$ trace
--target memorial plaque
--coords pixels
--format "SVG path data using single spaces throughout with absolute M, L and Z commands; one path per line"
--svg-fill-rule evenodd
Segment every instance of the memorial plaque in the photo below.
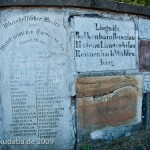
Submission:
M 140 43 L 140 71 L 150 71 L 150 41 L 141 40 Z
M 139 38 L 140 38 L 143 39 L 141 38 L 146 39 L 150 39 L 150 20 L 146 19 L 144 19 L 140 18 L 139 21 Z
M 133 21 L 129 21 L 115 20 L 100 18 L 75 17 L 74 18 L 74 28 L 75 44 L 74 42 L 75 48 L 75 52 L 74 52 L 76 64 L 76 71 L 79 72 L 93 71 L 120 70 L 129 70 L 136 69 L 136 59 L 137 43 L 138 45 L 137 39 L 135 25 Z
M 150 75 L 144 75 L 144 89 L 145 91 L 149 91 L 150 93 Z
M 142 79 L 141 76 L 136 75 L 138 76 L 115 76 L 95 77 L 91 77 L 79 78 L 77 81 L 77 90 L 78 108 L 79 126 L 79 130 L 84 132 L 97 130 L 112 126 L 118 126 L 131 125 L 136 124 L 141 122 L 142 90 L 142 82 L 141 84 Z
M 63 25 L 63 18 L 64 14 L 60 11 L 47 9 L 20 9 L 15 10 L 1 11 L 0 47 L 1 57 L 0 61 L 1 67 L 1 96 L 2 118 L 2 122 L 3 126 L 2 130 L 3 134 L 2 139 L 8 140 L 8 139 L 29 140 L 33 140 L 33 143 L 37 146 L 30 145 L 31 149 L 45 149 L 44 145 L 49 149 L 71 149 L 73 146 L 74 140 L 72 117 L 70 111 L 70 103 L 71 99 L 66 82 L 67 78 L 67 64 L 66 39 L 66 30 Z M 16 147 L 15 149 L 20 149 Z

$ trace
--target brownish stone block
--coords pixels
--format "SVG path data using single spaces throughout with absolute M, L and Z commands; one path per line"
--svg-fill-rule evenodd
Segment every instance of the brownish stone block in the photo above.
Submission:
M 116 76 L 118 77 L 113 76 L 111 77 L 99 77 L 79 78 L 77 81 L 77 90 L 78 106 L 79 128 L 81 130 L 86 128 L 91 130 L 96 129 L 100 129 L 109 126 L 118 126 L 123 125 L 134 124 L 141 121 L 142 90 L 141 89 L 142 87 L 141 80 L 140 76 Z
M 105 77 L 89 78 L 79 78 L 77 81 L 77 89 L 78 97 L 79 97 L 102 96 L 113 92 L 113 91 L 118 89 L 122 87 L 129 86 L 138 86 L 139 82 L 136 78 L 131 78 L 126 76 L 122 76 L 114 77 L 116 76 L 108 77 L 109 76 Z
M 143 71 L 150 71 L 150 41 L 142 40 L 140 42 L 140 70 Z

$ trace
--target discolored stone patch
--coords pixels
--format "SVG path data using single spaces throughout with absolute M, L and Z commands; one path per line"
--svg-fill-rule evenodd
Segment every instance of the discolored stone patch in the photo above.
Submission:
M 111 126 L 116 126 L 134 124 L 139 123 L 141 120 L 141 108 L 142 102 L 141 98 L 142 94 L 141 87 L 141 80 L 142 80 L 140 76 L 114 76 L 110 77 L 106 76 L 108 77 L 97 77 L 79 78 L 77 81 L 77 90 L 78 106 L 79 128 L 81 130 L 87 129 L 93 131 L 91 130 L 106 128 L 104 127 Z
M 139 54 L 140 58 L 140 71 L 150 71 L 150 41 L 142 40 L 140 42 L 140 56 Z

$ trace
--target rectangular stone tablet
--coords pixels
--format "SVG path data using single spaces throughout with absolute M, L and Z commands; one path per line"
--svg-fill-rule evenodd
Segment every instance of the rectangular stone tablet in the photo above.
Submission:
M 140 68 L 140 71 L 150 71 L 150 40 L 141 40 L 140 43 L 140 55 L 139 53 L 140 57 L 139 56 L 140 60 L 139 63 L 140 67 L 139 65 Z
M 139 38 L 142 39 L 150 39 L 150 20 L 141 18 L 139 18 Z
M 105 18 L 98 18 L 78 17 L 74 17 L 74 40 L 75 38 L 74 44 L 74 48 L 75 52 L 74 52 L 76 64 L 76 71 L 78 72 L 95 71 L 106 71 L 111 70 L 115 71 L 122 70 L 129 70 L 136 69 L 136 58 L 137 52 L 136 54 L 138 43 L 137 36 L 134 21 L 130 21 L 116 20 Z
M 114 76 L 92 77 L 82 77 L 77 80 L 77 92 L 78 108 L 79 126 L 79 130 L 82 131 L 90 131 L 100 129 L 102 129 L 106 127 L 118 126 L 131 125 L 136 124 L 141 122 L 142 98 L 142 77 L 137 75 L 138 76 Z
M 0 48 L 0 58 L 1 96 L 2 118 L 2 126 L 0 129 L 2 134 L 0 134 L 2 140 L 16 139 L 21 140 L 33 140 L 33 142 L 36 146 L 32 144 L 25 144 L 20 146 L 29 149 L 52 149 L 56 150 L 60 149 L 64 150 L 73 148 L 74 142 L 74 133 L 72 120 L 72 116 L 70 110 L 71 97 L 68 91 L 67 83 L 67 62 L 66 39 L 66 30 L 63 25 L 63 20 L 64 16 L 63 12 L 43 8 L 45 9 L 22 9 L 1 11 Z M 14 144 L 10 146 L 17 146 L 13 149 L 23 149 Z
M 144 75 L 144 90 L 146 91 L 150 91 L 150 75 Z

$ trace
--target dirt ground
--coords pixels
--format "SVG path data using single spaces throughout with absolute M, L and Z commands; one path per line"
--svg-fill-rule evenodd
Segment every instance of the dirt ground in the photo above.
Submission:
M 104 146 L 103 146 L 101 150 L 150 150 L 150 130 L 146 130 L 138 132 L 135 133 L 131 136 L 119 139 L 120 140 L 115 140 L 109 144 L 108 144 Z
M 132 134 L 131 136 L 125 137 L 115 140 L 107 142 L 107 145 L 106 143 L 100 144 L 98 145 L 100 146 L 94 146 L 89 143 L 87 145 L 87 143 L 80 147 L 78 150 L 150 150 L 150 130 L 141 130 L 143 131 L 139 131 Z

